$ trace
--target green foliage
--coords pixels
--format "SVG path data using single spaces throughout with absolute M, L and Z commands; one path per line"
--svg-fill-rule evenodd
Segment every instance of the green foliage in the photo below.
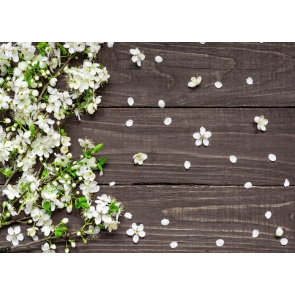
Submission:
M 44 56 L 45 56 L 45 49 L 50 45 L 46 42 L 39 42 L 37 46 L 37 48 L 38 48 L 41 55 Z
M 31 83 L 32 73 L 31 69 L 28 68 L 25 72 L 24 75 L 24 80 L 28 83 L 29 87 Z
M 54 231 L 55 237 L 56 237 L 58 238 L 62 236 L 63 233 L 67 231 L 67 227 L 64 225 L 58 225 L 55 229 L 55 233 Z
M 82 208 L 85 209 L 89 209 L 90 207 L 91 206 L 87 203 L 87 199 L 85 197 L 81 197 L 75 200 L 75 208 L 78 209 Z
M 47 201 L 43 203 L 43 208 L 46 210 L 48 210 L 51 206 L 50 202 L 48 201 Z
M 30 139 L 34 138 L 35 134 L 36 134 L 36 130 L 34 125 L 30 125 L 29 130 L 30 128 L 31 136 L 30 134 Z
M 97 145 L 92 149 L 92 153 L 90 154 L 95 154 L 96 153 L 103 147 L 103 143 Z
M 58 48 L 59 47 L 63 55 L 67 55 L 67 51 L 66 50 L 63 46 L 63 44 L 62 46 L 59 42 L 58 44 Z
M 5 176 L 7 177 L 5 178 L 9 178 L 12 174 L 12 168 L 6 168 L 5 170 L 1 168 L 0 167 L 0 172 Z

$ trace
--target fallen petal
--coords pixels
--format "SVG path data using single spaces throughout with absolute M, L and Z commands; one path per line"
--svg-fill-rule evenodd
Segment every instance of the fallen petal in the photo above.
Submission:
M 273 214 L 269 211 L 268 210 L 265 214 L 266 219 L 270 219 L 272 215 Z
M 171 124 L 172 120 L 172 119 L 168 117 L 169 118 L 167 118 L 164 120 L 164 124 L 167 125 L 167 126 Z
M 236 163 L 237 161 L 237 157 L 233 155 L 230 156 L 230 160 L 232 163 Z
M 131 107 L 134 103 L 134 101 L 133 97 L 129 97 L 127 100 L 127 102 Z
M 107 46 L 110 48 L 112 48 L 114 44 L 114 42 L 107 42 Z
M 124 215 L 124 217 L 128 219 L 132 219 L 132 214 L 128 212 L 127 211 Z
M 156 56 L 155 59 L 155 61 L 159 63 L 163 61 L 163 58 L 160 56 Z
M 129 127 L 133 126 L 133 120 L 129 119 L 130 120 L 126 121 L 126 126 Z
M 244 187 L 247 188 L 247 189 L 252 187 L 252 183 L 250 182 L 246 182 L 248 183 L 245 183 Z
M 224 240 L 220 239 L 216 240 L 216 244 L 219 248 L 220 247 L 224 245 Z
M 217 88 L 221 88 L 222 87 L 222 83 L 218 81 L 216 82 L 215 83 L 215 87 Z
M 189 169 L 191 165 L 189 161 L 185 161 L 184 163 L 184 167 L 187 169 Z
M 115 182 L 110 182 L 109 184 L 110 186 L 114 186 L 115 184 Z
M 259 236 L 259 230 L 255 229 L 254 231 L 253 229 L 252 236 L 254 238 L 255 238 Z
M 250 77 L 249 76 L 246 80 L 246 81 L 248 85 L 252 85 L 253 83 L 253 79 Z
M 291 184 L 290 183 L 288 179 L 285 179 L 284 186 L 287 187 Z
M 284 246 L 288 244 L 288 239 L 286 238 L 282 238 L 280 241 L 281 245 Z
M 165 226 L 169 224 L 169 220 L 167 219 L 163 219 L 162 221 L 161 219 L 161 224 Z
M 176 248 L 178 245 L 178 243 L 176 242 L 171 242 L 170 245 L 171 248 Z
M 164 108 L 165 106 L 165 102 L 163 100 L 159 100 L 158 105 L 160 108 Z
M 268 159 L 269 157 L 269 160 L 274 162 L 275 160 L 276 162 L 276 156 L 273 154 L 269 154 Z

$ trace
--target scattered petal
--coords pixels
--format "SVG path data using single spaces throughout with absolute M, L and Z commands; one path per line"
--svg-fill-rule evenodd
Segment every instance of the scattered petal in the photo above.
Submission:
M 269 154 L 268 159 L 269 157 L 269 160 L 273 162 L 276 161 L 276 156 L 273 154 Z
M 134 101 L 133 97 L 129 97 L 127 100 L 127 102 L 131 107 L 132 105 L 133 107 Z
M 282 238 L 280 241 L 281 245 L 284 246 L 288 244 L 288 239 L 286 238 Z
M 216 244 L 219 248 L 220 247 L 224 245 L 224 240 L 220 239 L 216 240 Z
M 230 160 L 232 163 L 236 163 L 237 161 L 237 157 L 233 155 L 230 156 Z
M 178 245 L 178 243 L 176 242 L 171 242 L 170 245 L 171 248 L 176 248 Z
M 160 56 L 156 56 L 155 59 L 155 61 L 159 63 L 163 61 L 163 58 Z
M 271 211 L 267 211 L 265 214 L 266 219 L 270 219 L 272 215 Z
M 249 76 L 246 80 L 246 81 L 248 85 L 252 85 L 253 83 L 253 79 L 250 77 Z
M 138 243 L 139 239 L 139 234 L 138 236 L 137 234 L 133 236 L 133 241 L 134 243 Z
M 254 229 L 252 233 L 252 237 L 255 238 L 259 236 L 259 230 L 255 229 Z
M 246 182 L 248 183 L 245 183 L 244 187 L 247 188 L 247 189 L 252 187 L 252 183 L 250 182 Z
M 215 87 L 217 88 L 221 88 L 222 87 L 222 83 L 218 81 L 216 82 L 215 83 Z
M 132 219 L 132 214 L 128 212 L 127 211 L 124 215 L 124 217 L 128 219 Z
M 202 43 L 202 45 L 206 43 L 204 42 L 200 42 L 201 45 Z
M 171 124 L 172 120 L 169 116 L 168 118 L 167 118 L 164 120 L 164 124 L 168 126 L 169 125 Z
M 284 186 L 287 187 L 291 184 L 290 183 L 288 179 L 285 179 Z
M 114 186 L 115 184 L 115 182 L 110 182 L 109 184 L 110 186 Z
M 129 119 L 130 120 L 126 121 L 126 126 L 129 127 L 133 126 L 133 120 Z
M 107 42 L 107 46 L 110 48 L 112 48 L 114 44 L 114 42 Z
M 165 106 L 165 102 L 163 100 L 159 100 L 158 105 L 160 108 L 164 108 Z
M 185 169 L 189 169 L 191 165 L 189 161 L 185 161 L 184 164 Z
M 167 219 L 163 219 L 162 221 L 161 219 L 161 224 L 165 226 L 169 224 L 169 220 Z

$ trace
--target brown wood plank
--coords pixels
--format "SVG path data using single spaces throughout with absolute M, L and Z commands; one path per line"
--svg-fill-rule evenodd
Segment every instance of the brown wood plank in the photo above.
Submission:
M 80 137 L 87 137 L 93 139 L 97 143 L 101 142 L 105 144 L 102 154 L 109 156 L 109 161 L 105 167 L 104 176 L 98 178 L 99 183 L 106 184 L 112 181 L 122 184 L 195 184 L 218 185 L 235 185 L 242 186 L 248 181 L 252 182 L 254 186 L 261 185 L 282 186 L 287 177 L 294 186 L 295 158 L 294 148 L 295 136 L 295 115 L 293 110 L 288 108 L 280 109 L 254 108 L 230 109 L 139 109 L 135 108 L 123 109 L 101 109 L 92 116 L 84 116 L 80 123 L 76 118 L 71 119 L 65 128 L 72 139 L 71 153 L 75 156 L 79 156 L 81 149 L 77 141 Z M 192 136 L 202 125 L 213 133 L 208 147 L 201 146 L 197 147 Z M 263 114 L 269 121 L 266 132 L 258 131 L 253 117 Z M 149 155 L 143 166 L 135 165 L 133 161 L 133 155 L 139 152 L 143 152 Z M 231 154 L 237 156 L 238 160 L 236 164 L 232 164 L 228 159 Z M 165 126 L 163 122 L 168 115 L 173 119 L 171 125 Z M 276 162 L 270 162 L 268 158 L 269 153 L 275 154 L 277 158 Z M 191 162 L 191 168 L 186 171 L 183 165 L 186 160 Z M 126 127 L 125 122 L 131 118 L 135 124 L 131 127 Z
M 117 231 L 111 233 L 103 232 L 98 241 L 90 241 L 85 245 L 80 242 L 72 252 L 294 252 L 295 246 L 295 226 L 294 187 L 283 188 L 273 187 L 260 187 L 249 189 L 234 187 L 188 186 L 115 186 L 114 187 L 102 186 L 100 192 L 113 195 L 125 205 L 125 211 L 133 214 L 132 220 L 128 220 L 122 217 L 120 226 Z M 133 222 L 145 224 L 146 237 L 140 240 L 138 244 L 134 244 L 131 237 L 126 236 L 126 231 Z M 284 229 L 284 235 L 289 241 L 286 246 L 281 246 L 280 241 L 273 236 L 278 225 Z M 69 215 L 69 225 L 73 228 L 81 222 L 79 214 Z M 9 242 L 5 241 L 6 229 L 0 229 L 0 247 L 7 246 Z M 215 243 L 217 239 L 222 239 L 226 242 L 223 247 L 217 247 Z M 167 226 L 162 226 L 160 221 L 166 217 L 171 223 Z M 171 249 L 169 244 L 173 241 L 177 241 L 179 245 L 176 249 Z M 41 252 L 40 245 L 30 248 L 30 252 Z M 257 238 L 252 238 L 253 229 L 258 229 L 260 233 Z M 266 211 L 272 211 L 272 216 L 268 221 L 264 216 Z M 58 252 L 63 252 L 64 244 L 58 243 Z M 22 224 L 22 232 L 25 233 L 26 226 Z M 25 237 L 28 243 L 31 238 Z
M 295 43 L 207 43 L 203 45 L 199 43 L 132 43 L 116 43 L 112 49 L 104 46 L 99 55 L 98 61 L 108 68 L 111 76 L 110 83 L 99 93 L 103 95 L 102 106 L 107 107 L 114 107 L 123 106 L 128 107 L 127 98 L 131 96 L 135 99 L 135 107 L 157 107 L 158 99 L 163 99 L 168 107 L 181 107 L 185 106 L 198 107 L 207 107 L 266 106 L 270 107 L 287 106 L 295 106 L 294 88 L 295 74 L 294 68 L 295 62 Z M 146 58 L 140 68 L 130 60 L 131 56 L 129 49 L 138 47 L 145 52 Z M 202 83 L 197 87 L 193 89 L 186 86 L 191 76 L 201 75 L 203 78 Z M 218 90 L 213 84 L 220 79 L 224 86 Z M 250 86 L 245 82 L 248 76 L 253 78 L 254 84 Z M 155 58 L 158 54 L 164 58 L 162 63 L 155 62 Z

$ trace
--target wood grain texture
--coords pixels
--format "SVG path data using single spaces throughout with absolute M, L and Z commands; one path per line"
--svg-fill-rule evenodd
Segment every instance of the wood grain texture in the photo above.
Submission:
M 85 136 L 92 139 L 97 143 L 104 142 L 104 148 L 101 154 L 109 156 L 109 161 L 105 167 L 104 176 L 97 179 L 102 184 L 107 184 L 112 181 L 122 184 L 179 184 L 234 185 L 242 186 L 249 181 L 255 186 L 260 185 L 283 186 L 285 179 L 289 179 L 292 185 L 295 180 L 294 174 L 295 158 L 294 150 L 295 136 L 295 112 L 290 108 L 276 109 L 259 108 L 209 109 L 144 109 L 130 108 L 128 109 L 99 109 L 95 115 L 84 116 L 81 123 L 74 118 L 65 126 L 72 141 L 71 151 L 75 157 L 80 155 L 81 147 L 76 144 L 78 139 Z M 203 146 L 197 147 L 193 135 L 202 125 L 213 133 L 208 147 Z M 253 117 L 263 114 L 269 121 L 266 132 L 258 131 Z M 143 152 L 149 155 L 143 166 L 135 165 L 133 161 L 133 155 L 139 152 Z M 229 161 L 229 155 L 234 155 L 239 159 L 235 165 Z M 276 162 L 270 162 L 267 156 L 271 153 L 275 154 L 277 158 Z M 164 125 L 163 120 L 168 116 L 172 118 L 172 123 L 168 126 Z M 186 160 L 191 162 L 191 168 L 186 171 L 183 164 Z M 128 128 L 125 124 L 128 119 L 134 120 L 134 125 Z
M 131 96 L 135 99 L 135 107 L 157 107 L 158 99 L 163 99 L 168 107 L 220 107 L 255 106 L 274 107 L 295 105 L 295 73 L 294 69 L 295 61 L 295 43 L 209 43 L 203 44 L 197 43 L 115 43 L 113 48 L 104 47 L 99 54 L 98 60 L 107 67 L 111 75 L 110 83 L 101 92 L 103 97 L 102 106 L 109 107 L 127 106 L 127 98 Z M 146 57 L 140 68 L 130 60 L 131 56 L 129 50 L 136 47 L 144 51 Z M 192 89 L 187 86 L 191 76 L 202 75 L 203 81 L 198 87 Z M 249 86 L 245 81 L 249 76 L 253 78 L 254 84 Z M 223 82 L 223 87 L 218 89 L 213 85 L 217 81 Z M 154 58 L 158 55 L 163 56 L 163 62 L 157 63 Z
M 125 211 L 133 214 L 132 221 L 122 217 L 120 227 L 113 233 L 103 232 L 98 241 L 90 241 L 86 244 L 77 243 L 77 248 L 70 250 L 74 252 L 295 252 L 295 226 L 294 187 L 283 188 L 273 187 L 260 187 L 248 189 L 237 187 L 187 186 L 114 186 L 114 187 L 102 186 L 100 192 L 110 194 L 123 202 L 125 207 Z M 145 224 L 146 237 L 140 240 L 138 244 L 134 244 L 131 237 L 126 235 L 126 231 L 133 222 Z M 278 225 L 284 229 L 284 235 L 289 241 L 286 246 L 281 246 L 279 240 L 273 236 Z M 73 229 L 82 222 L 76 213 L 69 215 L 69 226 Z M 9 244 L 5 240 L 6 230 L 0 230 L 0 248 Z M 226 242 L 223 247 L 216 247 L 216 239 L 222 239 Z M 31 248 L 29 252 L 41 252 L 40 244 Z M 162 226 L 161 221 L 164 217 L 170 220 L 169 226 Z M 179 245 L 176 249 L 171 249 L 169 244 L 173 241 L 177 241 Z M 264 216 L 266 211 L 272 211 L 272 217 L 268 221 Z M 258 229 L 260 233 L 257 238 L 252 238 L 253 229 Z M 64 243 L 57 243 L 59 252 L 64 252 Z M 26 241 L 30 241 L 30 237 L 25 237 Z M 24 233 L 26 227 L 22 226 Z M 54 220 L 59 221 L 58 216 Z

